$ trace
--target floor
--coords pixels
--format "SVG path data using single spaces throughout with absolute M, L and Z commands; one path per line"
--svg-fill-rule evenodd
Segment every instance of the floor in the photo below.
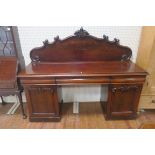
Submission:
M 80 103 L 80 114 L 73 114 L 72 112 L 72 108 L 73 108 L 71 103 L 67 103 L 63 105 L 62 117 L 61 122 L 36 122 L 38 123 L 33 122 L 29 122 L 28 119 L 22 119 L 22 117 L 20 114 L 20 109 L 16 110 L 18 111 L 13 115 L 7 115 L 3 112 L 8 110 L 9 105 L 5 105 L 5 106 L 0 105 L 0 128 L 8 128 L 15 129 L 22 128 L 43 129 L 49 129 L 47 128 L 54 129 L 58 129 L 56 128 L 63 129 L 80 129 L 125 129 L 129 128 L 130 129 L 135 128 L 139 128 L 142 123 L 154 121 L 155 119 L 155 112 L 154 110 L 150 110 L 140 113 L 137 119 L 135 120 L 114 120 L 106 121 L 99 103 Z
M 2 114 L 6 114 L 13 105 L 15 103 L 11 103 L 3 105 L 0 103 L 0 116 Z

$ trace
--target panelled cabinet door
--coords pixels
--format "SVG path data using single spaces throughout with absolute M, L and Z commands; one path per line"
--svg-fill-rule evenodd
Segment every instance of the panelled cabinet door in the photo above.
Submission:
M 37 118 L 39 122 L 42 119 L 46 118 L 47 121 L 47 118 L 51 119 L 55 117 L 55 118 L 59 118 L 59 114 L 60 110 L 59 105 L 57 94 L 57 90 L 56 87 L 52 86 L 28 86 L 30 87 L 26 88 L 26 94 L 28 102 L 30 120 L 35 120 L 36 122 Z
M 135 118 L 137 113 L 137 108 L 141 91 L 142 87 L 142 85 L 136 85 L 132 84 L 124 85 L 120 85 L 114 84 L 116 85 L 111 85 L 109 88 L 109 93 L 110 93 L 108 101 L 109 101 L 108 108 L 108 117 L 113 118 L 122 118 L 120 117 L 127 118 Z

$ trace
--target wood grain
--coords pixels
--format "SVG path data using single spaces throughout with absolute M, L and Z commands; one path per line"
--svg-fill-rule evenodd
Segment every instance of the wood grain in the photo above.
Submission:
M 155 111 L 147 111 L 139 114 L 138 118 L 135 120 L 110 120 L 106 121 L 103 115 L 102 110 L 99 103 L 91 102 L 93 103 L 80 103 L 80 114 L 73 114 L 72 111 L 72 103 L 66 103 L 63 105 L 62 116 L 61 122 L 29 122 L 28 119 L 23 120 L 20 115 L 20 110 L 19 108 L 15 115 L 10 115 L 2 114 L 0 110 L 0 128 L 5 128 L 16 129 L 20 128 L 21 129 L 125 129 L 140 128 L 141 125 L 148 122 L 153 122 L 155 119 Z M 1 110 L 3 110 L 3 107 L 1 107 Z

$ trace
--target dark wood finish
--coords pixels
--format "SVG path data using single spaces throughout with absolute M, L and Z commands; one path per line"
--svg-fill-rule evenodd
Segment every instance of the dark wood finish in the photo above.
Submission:
M 104 85 L 108 85 L 109 90 L 107 103 L 103 106 L 106 113 L 106 119 L 118 119 L 135 118 L 136 116 L 137 108 L 139 100 L 139 96 L 141 92 L 142 86 L 145 80 L 147 73 L 131 61 L 130 60 L 131 55 L 132 57 L 132 52 L 130 48 L 125 46 L 119 45 L 119 40 L 114 38 L 114 41 L 109 41 L 107 36 L 103 36 L 103 39 L 97 38 L 93 36 L 89 35 L 87 31 L 80 29 L 79 31 L 75 32 L 74 36 L 69 37 L 61 41 L 57 36 L 54 42 L 50 44 L 48 41 L 45 41 L 43 47 L 33 49 L 30 53 L 30 56 L 32 61 L 18 76 L 21 80 L 22 84 L 24 85 L 27 96 L 29 115 L 30 121 L 41 121 L 49 120 L 58 120 L 60 117 L 60 101 L 58 96 L 60 96 L 57 90 L 59 86 L 68 85 L 99 84 Z M 101 104 L 103 96 L 101 90 Z M 54 94 L 51 93 L 51 89 L 52 91 Z M 35 120 L 33 118 L 34 115 Z
M 103 35 L 103 39 L 97 38 L 88 34 L 88 32 L 87 32 L 82 29 L 78 30 L 80 31 L 75 32 L 74 36 L 69 37 L 63 40 L 60 40 L 59 37 L 56 37 L 54 42 L 50 44 L 47 39 L 44 43 L 43 47 L 33 49 L 30 53 L 30 55 L 32 62 L 74 62 L 93 61 L 114 61 L 129 60 L 132 55 L 132 50 L 128 47 L 123 46 L 119 45 L 119 40 L 115 38 L 114 41 L 109 41 L 107 36 Z
M 0 96 L 5 96 L 13 95 L 17 95 L 17 96 L 19 100 L 23 116 L 23 118 L 26 118 L 26 116 L 24 112 L 22 98 L 21 94 L 22 90 L 22 89 L 19 88 L 17 82 L 17 71 L 18 65 L 16 57 L 2 56 L 0 58 Z M 2 101 L 2 104 L 6 104 L 5 103 L 2 97 L 1 97 Z
M 137 114 L 137 110 L 139 101 L 140 94 L 142 89 L 142 84 L 138 85 L 139 84 L 111 84 L 109 87 L 109 93 L 108 100 L 106 117 L 107 119 L 110 118 L 118 119 L 119 118 L 136 118 Z
M 32 85 L 28 87 L 26 92 L 27 100 L 30 104 L 28 105 L 30 118 L 30 121 L 44 120 L 44 117 L 47 120 L 60 120 L 60 111 L 56 87 L 54 86 L 51 87 L 50 85 L 44 86 L 38 85 L 40 86 L 32 86 Z M 43 119 L 38 119 L 41 118 Z
M 20 73 L 20 77 L 25 78 L 30 78 L 35 76 L 37 78 L 48 78 L 52 77 L 53 81 L 55 77 L 61 77 L 59 78 L 69 77 L 73 78 L 74 77 L 94 77 L 108 77 L 110 76 L 114 78 L 112 79 L 118 79 L 123 78 L 123 77 L 128 75 L 128 77 L 132 79 L 134 82 L 133 76 L 133 74 L 135 78 L 145 78 L 146 72 L 130 61 L 99 61 L 95 62 L 78 62 L 54 63 L 39 63 L 35 65 L 34 65 L 31 63 L 27 66 L 25 70 L 24 70 Z

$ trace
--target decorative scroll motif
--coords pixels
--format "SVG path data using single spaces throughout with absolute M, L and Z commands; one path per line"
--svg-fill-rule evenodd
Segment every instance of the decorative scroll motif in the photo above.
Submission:
M 112 92 L 115 93 L 117 91 L 125 92 L 133 89 L 136 91 L 140 88 L 137 86 L 121 86 L 123 87 L 113 88 L 112 87 Z
M 109 37 L 105 35 L 103 35 L 103 40 L 108 41 L 109 41 Z
M 131 54 L 129 55 L 124 55 L 126 54 L 122 55 L 121 61 L 125 61 L 130 60 L 130 59 L 132 55 Z
M 115 38 L 114 39 L 114 43 L 119 45 L 120 41 L 119 39 Z
M 109 41 L 109 37 L 105 35 L 103 35 L 103 40 L 109 42 L 110 43 L 114 43 L 118 45 L 119 45 L 119 41 L 120 43 L 119 39 L 115 38 L 114 37 L 114 41 Z
M 44 40 L 46 41 L 43 41 L 43 43 L 45 47 L 49 45 L 49 41 L 48 40 Z
M 37 55 L 35 55 L 32 59 L 33 64 L 37 64 L 35 63 L 40 62 L 40 57 Z M 45 43 L 44 45 L 46 46 Z
M 44 41 L 43 40 L 44 47 L 46 47 L 50 44 L 48 40 L 48 39 Z M 59 36 L 57 36 L 54 38 L 54 42 L 59 42 L 60 40 Z
M 57 36 L 54 38 L 54 42 L 59 42 L 60 40 L 59 36 Z
M 80 30 L 76 31 L 74 34 L 75 36 L 82 37 L 89 36 L 89 33 L 81 27 Z

